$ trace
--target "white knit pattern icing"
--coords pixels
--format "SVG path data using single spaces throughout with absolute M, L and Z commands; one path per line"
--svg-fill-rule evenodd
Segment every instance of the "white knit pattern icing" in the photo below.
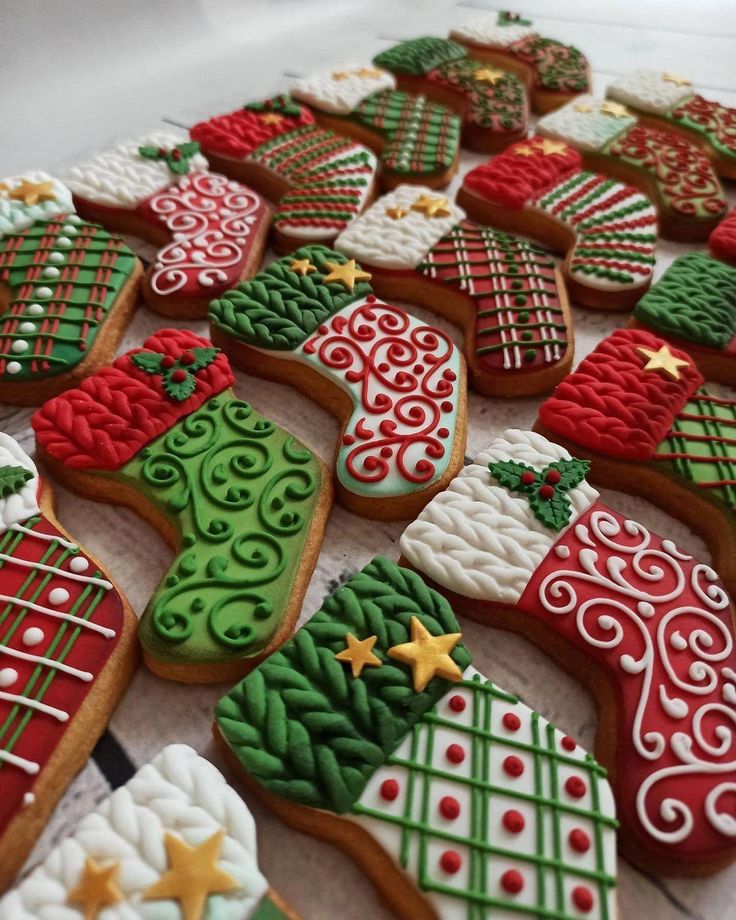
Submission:
M 37 497 L 39 482 L 38 473 L 34 463 L 31 459 L 14 439 L 5 433 L 0 433 L 0 468 L 6 466 L 15 467 L 20 466 L 30 471 L 33 475 L 18 491 L 6 497 L 0 497 L 0 533 L 4 532 L 14 524 L 21 523 L 39 512 Z
M 2 179 L 0 183 L 0 238 L 8 233 L 17 233 L 29 227 L 37 220 L 50 220 L 60 215 L 73 213 L 75 209 L 69 189 L 57 179 L 44 172 L 32 171 L 14 177 Z M 33 184 L 53 182 L 53 198 L 40 200 L 36 204 L 28 205 L 21 200 L 11 198 L 8 194 L 25 182 Z
M 297 80 L 289 91 L 292 97 L 325 112 L 343 115 L 349 114 L 366 98 L 376 92 L 397 87 L 395 78 L 391 73 L 371 66 L 353 64 L 335 68 Z
M 492 48 L 504 48 L 517 41 L 539 33 L 532 25 L 513 24 L 499 25 L 497 12 L 476 17 L 464 24 L 454 28 L 450 32 L 450 38 L 471 42 L 480 45 L 485 45 Z
M 643 69 L 622 76 L 609 85 L 606 93 L 609 98 L 647 113 L 663 115 L 689 98 L 694 94 L 692 85 L 678 85 L 676 81 L 668 80 L 667 73 Z
M 268 883 L 257 867 L 254 820 L 241 798 L 212 764 L 200 757 L 188 745 L 169 746 L 81 822 L 74 834 L 62 841 L 30 875 L 0 901 L 0 920 L 82 920 L 83 912 L 67 903 L 68 892 L 78 884 L 87 856 L 102 865 L 116 860 L 121 865 L 117 881 L 125 900 L 102 911 L 99 920 L 181 920 L 180 903 L 170 899 L 142 901 L 140 896 L 170 868 L 163 840 L 167 831 L 179 836 L 190 846 L 197 846 L 222 829 L 225 833 L 217 866 L 243 884 L 232 892 L 210 896 L 203 916 L 220 920 L 247 920 L 267 891 Z
M 539 135 L 561 139 L 584 151 L 597 151 L 635 124 L 636 118 L 630 115 L 619 117 L 600 111 L 601 106 L 605 104 L 605 100 L 599 100 L 587 94 L 576 98 L 563 107 L 541 118 L 536 126 Z M 591 111 L 585 111 L 589 106 Z
M 515 460 L 537 468 L 571 456 L 566 450 L 534 432 L 510 429 L 498 438 L 452 481 L 446 490 L 434 497 L 417 518 L 405 531 L 400 540 L 401 552 L 414 567 L 443 587 L 470 598 L 508 604 L 517 603 L 533 573 L 562 534 L 546 527 L 534 516 L 526 496 L 514 494 L 497 484 L 488 468 L 489 462 Z M 598 499 L 598 492 L 585 481 L 567 493 L 573 507 L 568 527 Z
M 89 160 L 72 168 L 64 179 L 75 195 L 100 205 L 128 209 L 132 209 L 155 192 L 174 182 L 178 178 L 169 169 L 165 160 L 155 160 L 142 157 L 138 149 L 143 146 L 161 147 L 169 149 L 187 140 L 180 135 L 164 131 L 126 140 L 98 153 Z M 208 171 L 208 163 L 204 156 L 197 154 L 190 161 L 190 171 Z
M 337 238 L 334 245 L 336 249 L 357 260 L 373 266 L 391 269 L 413 269 L 419 264 L 430 249 L 459 222 L 465 218 L 465 212 L 448 197 L 428 188 L 414 185 L 401 185 L 391 192 L 383 196 L 363 213 L 353 220 Z M 422 211 L 412 210 L 412 205 L 424 195 L 433 198 L 444 197 L 450 217 L 429 217 Z M 394 218 L 387 213 L 396 208 L 406 212 L 403 216 Z

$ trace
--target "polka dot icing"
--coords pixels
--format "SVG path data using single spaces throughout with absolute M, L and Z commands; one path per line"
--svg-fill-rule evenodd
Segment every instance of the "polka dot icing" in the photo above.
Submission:
M 53 295 L 53 291 L 50 287 L 46 286 L 39 286 L 34 292 L 37 297 L 42 298 L 48 298 Z
M 24 352 L 28 350 L 29 344 L 26 340 L 18 339 L 12 343 L 11 349 L 14 353 L 19 354 Z
M 19 332 L 26 334 L 34 332 L 37 328 L 36 324 L 31 322 L 26 321 L 19 324 Z
M 89 567 L 89 561 L 85 557 L 80 555 L 72 558 L 69 564 L 70 570 L 76 573 L 84 573 Z
M 43 269 L 42 274 L 43 277 L 51 279 L 57 279 L 60 275 L 60 269 L 52 265 L 51 266 L 47 266 Z
M 70 596 L 68 591 L 63 588 L 54 588 L 49 593 L 48 599 L 50 604 L 54 606 L 59 606 L 64 604 L 68 601 Z
M 18 672 L 13 668 L 2 668 L 0 671 L 0 689 L 6 688 L 11 686 L 18 680 Z
M 399 785 L 396 779 L 385 779 L 380 786 L 380 794 L 382 799 L 386 801 L 393 801 L 398 797 L 399 791 Z
M 462 747 L 457 744 L 450 744 L 446 750 L 446 757 L 451 763 L 460 764 L 465 758 L 465 753 Z
M 44 308 L 41 304 L 37 303 L 32 303 L 27 307 L 26 311 L 28 315 L 35 316 L 39 316 L 44 314 Z
M 37 627 L 30 627 L 25 630 L 22 637 L 23 644 L 28 647 L 32 647 L 41 643 L 44 639 L 44 635 L 43 630 Z
M 49 262 L 57 264 L 64 261 L 65 257 L 62 252 L 54 251 L 49 253 L 47 258 Z
M 444 852 L 440 858 L 440 866 L 445 873 L 450 874 L 454 874 L 460 869 L 462 862 L 460 855 L 457 851 L 449 850 Z
M 22 370 L 22 365 L 16 361 L 10 361 L 6 366 L 6 373 L 13 375 L 18 373 Z
M 585 795 L 586 789 L 586 784 L 579 776 L 570 776 L 565 783 L 565 790 L 572 798 L 581 798 Z
M 521 892 L 524 886 L 524 881 L 523 877 L 519 871 L 511 869 L 504 872 L 501 878 L 501 886 L 507 893 L 514 894 Z

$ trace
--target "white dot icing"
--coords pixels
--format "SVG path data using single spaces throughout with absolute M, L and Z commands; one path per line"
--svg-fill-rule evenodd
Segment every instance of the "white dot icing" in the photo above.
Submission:
M 39 286 L 34 292 L 37 297 L 42 298 L 48 298 L 52 296 L 53 292 L 52 288 L 45 286 Z
M 42 276 L 46 278 L 53 279 L 57 279 L 60 275 L 60 268 L 53 266 L 46 266 L 42 272 Z
M 6 366 L 6 372 L 9 374 L 14 375 L 20 372 L 22 368 L 22 366 L 19 362 L 15 361 L 9 361 Z
M 15 353 L 20 354 L 28 350 L 29 344 L 26 340 L 18 339 L 13 342 L 11 346 L 11 350 Z
M 44 307 L 40 304 L 36 303 L 32 303 L 27 307 L 26 312 L 30 315 L 35 316 L 39 316 L 44 314 Z
M 56 244 L 63 248 L 68 248 L 72 246 L 72 241 L 69 237 L 65 236 L 57 237 Z
M 57 251 L 53 251 L 48 254 L 47 258 L 49 262 L 56 263 L 60 263 L 64 261 L 65 257 L 63 253 Z
M 49 603 L 54 606 L 60 606 L 64 604 L 68 601 L 70 596 L 68 590 L 58 587 L 53 589 L 49 592 L 48 599 Z
M 71 559 L 69 565 L 70 570 L 76 573 L 81 573 L 86 571 L 89 567 L 89 561 L 85 557 L 80 555 L 81 556 L 76 556 Z
M 44 639 L 44 633 L 42 629 L 38 627 L 30 627 L 25 630 L 22 637 L 22 641 L 25 646 L 30 647 L 39 645 Z
M 21 333 L 31 333 L 35 331 L 37 327 L 35 323 L 27 321 L 23 321 L 25 322 L 20 323 L 18 328 Z
M 17 670 L 8 667 L 0 669 L 0 688 L 6 688 L 12 686 L 18 679 L 19 675 Z
M 73 235 L 77 233 L 76 229 L 73 225 L 69 224 L 65 224 L 63 228 L 64 232 L 68 234 Z
M 351 64 L 334 68 L 296 81 L 289 92 L 293 97 L 323 111 L 338 114 L 349 114 L 366 98 L 376 92 L 388 89 L 395 89 L 396 83 L 395 77 L 386 71 L 364 65 Z M 335 74 L 345 75 L 343 79 L 334 79 Z M 377 76 L 369 75 L 375 72 Z M 360 76 L 361 72 L 367 76 Z

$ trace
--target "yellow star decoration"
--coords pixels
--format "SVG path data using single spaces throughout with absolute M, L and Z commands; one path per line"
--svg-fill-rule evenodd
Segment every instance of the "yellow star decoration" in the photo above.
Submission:
M 380 667 L 383 661 L 371 652 L 377 640 L 376 634 L 361 640 L 351 633 L 347 633 L 346 637 L 347 647 L 342 651 L 335 654 L 336 660 L 351 663 L 352 674 L 354 678 L 360 677 L 364 667 L 369 666 Z
M 587 102 L 579 102 L 574 105 L 574 111 L 582 113 L 589 113 L 593 111 L 593 107 L 591 103 Z
M 340 81 L 348 79 L 350 77 L 350 73 L 345 71 L 340 71 L 331 73 L 331 79 L 334 81 Z
M 102 909 L 123 901 L 123 895 L 116 881 L 119 870 L 119 864 L 114 862 L 105 867 L 101 867 L 88 855 L 78 885 L 68 893 L 67 903 L 77 907 L 84 913 L 85 920 L 95 920 Z
M 451 216 L 451 212 L 448 207 L 449 203 L 447 197 L 433 197 L 423 193 L 411 206 L 411 210 L 423 212 L 426 217 L 447 217 Z
M 395 206 L 397 207 L 386 208 L 385 212 L 387 216 L 394 220 L 399 220 L 406 216 L 409 212 L 405 209 L 399 206 Z
M 50 181 L 34 183 L 24 179 L 20 185 L 8 192 L 8 198 L 21 201 L 26 205 L 32 206 L 43 200 L 54 200 L 56 197 L 54 189 L 54 183 Z
M 692 85 L 690 80 L 680 75 L 668 72 L 664 72 L 662 76 L 663 81 L 672 83 L 678 86 L 688 86 Z
M 241 883 L 216 866 L 225 832 L 221 830 L 210 837 L 197 847 L 190 847 L 180 838 L 170 833 L 166 834 L 164 840 L 169 861 L 170 869 L 156 882 L 142 893 L 143 900 L 172 899 L 180 902 L 183 920 L 201 920 L 208 897 L 212 894 L 224 893 L 241 888 Z
M 473 74 L 474 78 L 478 81 L 494 84 L 505 77 L 505 72 L 491 68 L 480 68 L 475 70 Z
M 545 138 L 535 145 L 531 145 L 515 148 L 514 154 L 522 156 L 532 156 L 540 152 L 545 156 L 565 153 L 569 147 L 563 142 Z
M 514 149 L 514 154 L 518 156 L 522 156 L 526 157 L 535 155 L 538 148 L 533 146 L 522 146 Z
M 323 285 L 332 282 L 341 282 L 347 290 L 353 292 L 356 281 L 369 280 L 373 277 L 371 274 L 358 268 L 354 259 L 351 259 L 344 263 L 337 263 L 325 260 L 325 264 L 330 271 L 322 280 Z
M 261 115 L 261 120 L 263 124 L 270 125 L 278 125 L 283 121 L 283 116 L 276 113 L 270 112 L 272 113 L 266 113 Z
M 450 653 L 462 638 L 461 633 L 446 634 L 433 637 L 416 616 L 411 617 L 411 641 L 387 649 L 387 656 L 412 666 L 414 688 L 416 692 L 422 692 L 434 677 L 440 677 L 455 682 L 462 679 L 462 671 L 452 659 Z
M 679 367 L 689 367 L 690 363 L 686 360 L 676 357 L 670 350 L 667 345 L 662 345 L 658 351 L 641 346 L 637 347 L 637 351 L 644 357 L 649 358 L 648 362 L 643 369 L 645 371 L 661 371 L 669 376 L 674 380 L 679 380 L 680 376 Z
M 289 270 L 303 277 L 310 273 L 315 272 L 317 269 L 308 258 L 303 259 L 292 259 L 289 266 Z
M 623 105 L 610 100 L 605 100 L 600 106 L 599 112 L 602 114 L 609 115 L 616 118 L 628 117 L 630 113 L 626 106 Z
M 376 68 L 363 67 L 355 72 L 356 75 L 364 79 L 378 78 L 382 75 L 382 71 L 380 69 Z

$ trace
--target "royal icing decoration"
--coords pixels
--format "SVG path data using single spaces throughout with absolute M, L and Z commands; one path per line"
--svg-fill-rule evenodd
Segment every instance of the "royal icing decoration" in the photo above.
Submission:
M 642 69 L 618 78 L 609 85 L 606 93 L 609 98 L 642 112 L 658 115 L 667 115 L 670 109 L 678 106 L 693 96 L 692 85 L 687 81 L 682 82 L 666 72 Z
M 218 703 L 216 718 L 221 736 L 249 778 L 293 805 L 315 807 L 358 825 L 405 871 L 438 917 L 460 920 L 513 911 L 513 916 L 579 918 L 579 903 L 585 899 L 591 918 L 615 918 L 615 819 L 611 791 L 600 766 L 573 741 L 474 669 L 450 606 L 416 574 L 379 556 L 342 586 L 291 640 Z M 370 649 L 379 662 L 354 677 L 339 656 L 346 634 L 375 639 Z M 316 728 L 329 713 L 332 729 L 328 734 Z M 555 814 L 555 833 L 547 833 L 549 812 Z
M 104 917 L 176 917 L 185 920 L 202 920 L 213 915 L 249 920 L 285 920 L 285 915 L 269 897 L 268 883 L 258 867 L 255 824 L 243 800 L 214 766 L 185 745 L 171 744 L 106 799 L 14 889 L 0 901 L 1 920 L 34 920 L 40 916 L 64 915 L 100 920 Z
M 246 186 L 211 171 L 196 142 L 183 143 L 175 134 L 160 132 L 120 143 L 70 170 L 66 179 L 81 213 L 91 212 L 110 227 L 127 229 L 131 220 L 158 242 L 162 234 L 171 238 L 159 251 L 147 275 L 146 288 L 156 297 L 175 296 L 206 301 L 241 279 L 260 227 L 268 217 L 262 198 Z
M 136 271 L 138 261 L 121 239 L 111 236 L 100 227 L 82 220 L 75 214 L 69 190 L 58 181 L 43 173 L 31 173 L 0 182 L 0 285 L 9 288 L 9 296 L 0 316 L 0 383 L 30 382 L 70 372 L 87 356 L 117 299 Z
M 510 464 L 541 470 L 574 462 L 566 451 L 536 433 L 511 430 L 495 441 L 422 511 L 401 537 L 401 551 L 410 564 L 445 589 L 475 605 L 483 604 L 491 623 L 495 605 L 513 606 L 518 614 L 533 617 L 600 665 L 614 685 L 617 710 L 616 768 L 619 811 L 638 848 L 670 860 L 688 862 L 723 857 L 733 846 L 734 824 L 727 805 L 736 769 L 736 742 L 733 735 L 736 659 L 728 598 L 714 571 L 639 524 L 601 503 L 595 491 L 581 479 L 566 492 L 572 511 L 562 530 L 544 524 L 526 494 L 506 482 L 504 471 Z M 583 789 L 567 782 L 564 789 L 573 798 Z
M 719 224 L 711 234 L 709 240 L 709 245 L 711 253 L 714 257 L 736 265 L 736 209 L 734 209 Z
M 601 151 L 609 142 L 618 137 L 636 124 L 636 118 L 624 107 L 606 100 L 598 100 L 589 95 L 583 95 L 560 109 L 545 116 L 539 121 L 539 133 L 544 136 L 562 138 L 568 143 L 583 151 Z
M 82 386 L 46 403 L 32 418 L 38 445 L 58 463 L 121 482 L 164 516 L 177 534 L 178 553 L 143 613 L 139 633 L 147 659 L 162 666 L 228 666 L 242 673 L 249 659 L 265 650 L 282 625 L 312 531 L 312 522 L 324 486 L 320 463 L 307 448 L 232 394 L 233 376 L 226 358 L 206 340 L 186 331 L 164 330 L 83 382 Z
M 378 68 L 355 64 L 336 68 L 296 80 L 290 90 L 292 97 L 324 112 L 341 115 L 349 115 L 365 100 L 373 94 L 387 90 L 396 90 L 396 81 L 392 74 Z
M 417 320 L 399 308 L 377 300 L 371 293 L 369 274 L 342 254 L 311 245 L 273 263 L 252 282 L 246 282 L 211 305 L 210 319 L 219 342 L 248 345 L 275 360 L 304 364 L 349 395 L 354 409 L 341 437 L 337 460 L 337 480 L 351 495 L 388 497 L 406 495 L 429 486 L 447 472 L 458 420 L 459 382 L 462 360 L 448 335 Z M 307 259 L 315 271 L 293 270 L 291 265 Z
M 567 256 L 566 267 L 570 277 L 584 287 L 604 291 L 628 291 L 649 285 L 653 273 L 657 223 L 655 211 L 647 198 L 632 187 L 581 168 L 580 154 L 571 147 L 548 138 L 535 137 L 513 145 L 490 161 L 468 172 L 463 181 L 463 193 L 467 192 L 466 205 L 475 197 L 506 209 L 538 212 L 563 224 L 573 236 L 574 243 Z

